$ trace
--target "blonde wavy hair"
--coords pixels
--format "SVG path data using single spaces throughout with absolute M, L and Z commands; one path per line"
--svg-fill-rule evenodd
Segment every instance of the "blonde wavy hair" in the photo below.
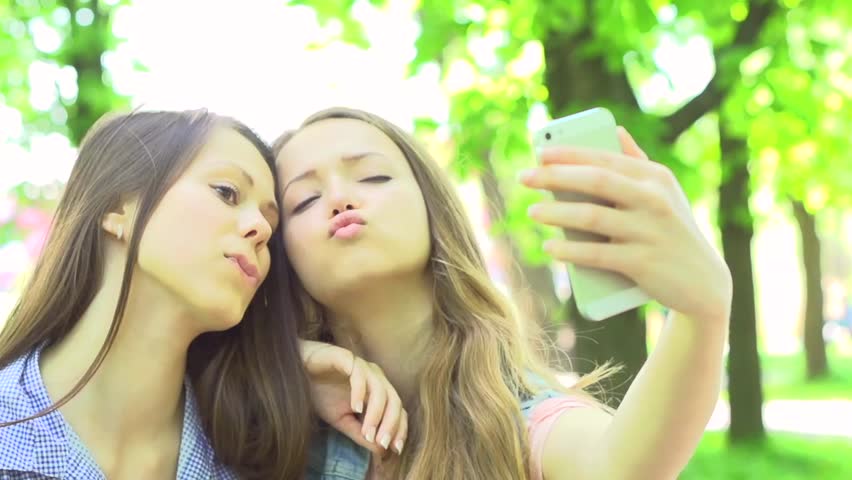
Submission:
M 486 264 L 462 205 L 448 176 L 423 148 L 405 131 L 376 115 L 355 109 L 337 107 L 318 112 L 306 119 L 300 128 L 328 119 L 341 118 L 360 120 L 377 128 L 394 141 L 407 160 L 420 187 L 427 208 L 431 243 L 429 267 L 434 279 L 433 334 L 420 377 L 422 381 L 418 399 L 405 406 L 410 413 L 408 446 L 397 464 L 391 466 L 394 478 L 408 477 L 414 479 L 516 480 L 529 478 L 527 434 L 519 402 L 549 388 L 584 398 L 604 408 L 586 389 L 614 370 L 606 364 L 568 388 L 562 385 L 544 359 L 544 338 L 533 323 L 523 321 L 511 302 L 497 288 L 487 272 Z M 332 341 L 324 309 L 303 288 L 293 269 L 289 266 L 285 301 L 294 305 L 304 319 L 303 333 L 307 338 Z M 273 149 L 276 155 L 299 130 L 286 132 L 276 140 Z

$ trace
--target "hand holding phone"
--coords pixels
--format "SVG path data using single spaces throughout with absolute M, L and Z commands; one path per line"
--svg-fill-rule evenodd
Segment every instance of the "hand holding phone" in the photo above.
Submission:
M 651 299 L 636 283 L 620 273 L 568 263 L 567 267 L 570 284 L 579 312 L 588 320 L 602 320 L 620 313 L 641 306 Z M 617 126 L 612 113 L 603 108 L 596 108 L 552 121 L 533 134 L 533 144 L 536 149 L 558 146 L 568 146 L 589 148 L 612 152 L 622 152 L 617 132 Z M 556 190 L 554 195 L 557 200 L 564 202 L 579 202 L 612 207 L 610 203 L 590 194 Z M 563 232 L 567 240 L 587 242 L 609 242 L 608 238 L 599 234 L 581 230 L 564 228 Z

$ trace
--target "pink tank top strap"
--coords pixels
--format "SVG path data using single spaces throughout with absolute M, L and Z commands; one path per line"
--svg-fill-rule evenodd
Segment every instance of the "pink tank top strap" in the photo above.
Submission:
M 527 429 L 529 437 L 530 453 L 530 470 L 531 480 L 543 480 L 542 464 L 544 447 L 547 437 L 561 414 L 570 409 L 589 406 L 584 400 L 572 397 L 554 397 L 544 400 L 533 408 L 527 424 Z

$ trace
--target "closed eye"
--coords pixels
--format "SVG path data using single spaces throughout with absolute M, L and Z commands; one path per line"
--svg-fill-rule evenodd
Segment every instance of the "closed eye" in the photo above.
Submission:
M 378 176 L 373 176 L 362 179 L 361 182 L 372 183 L 383 183 L 388 181 L 391 180 L 391 177 L 384 175 L 376 175 Z
M 319 198 L 319 196 L 314 196 L 305 200 L 300 203 L 292 210 L 292 214 L 297 214 L 303 211 L 309 207 L 315 200 Z
M 234 205 L 238 204 L 239 198 L 239 192 L 237 188 L 226 184 L 221 185 L 212 185 L 211 187 L 217 194 L 222 200 L 229 204 Z

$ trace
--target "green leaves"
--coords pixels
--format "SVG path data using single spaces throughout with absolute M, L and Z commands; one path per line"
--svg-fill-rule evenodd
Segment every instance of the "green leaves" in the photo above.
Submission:
M 804 203 L 810 210 L 832 205 L 849 205 L 852 201 L 852 177 L 848 153 L 852 145 L 849 129 L 852 124 L 852 113 L 842 105 L 849 102 L 841 89 L 842 65 L 850 73 L 848 43 L 851 37 L 835 27 L 838 18 L 848 18 L 851 7 L 828 1 L 799 6 L 789 13 L 784 30 L 774 30 L 766 41 L 774 43 L 771 62 L 755 79 L 754 96 L 765 90 L 771 93 L 771 102 L 756 108 L 751 98 L 752 109 L 756 110 L 749 134 L 749 143 L 761 180 L 773 188 L 778 199 L 791 197 Z M 833 6 L 837 11 L 827 10 Z
M 52 1 L 17 0 L 2 3 L 0 10 L 10 14 L 0 16 L 0 69 L 4 77 L 0 87 L 0 102 L 20 112 L 24 123 L 25 135 L 19 142 L 27 144 L 31 135 L 57 132 L 68 135 L 74 144 L 79 142 L 85 132 L 103 113 L 127 105 L 128 100 L 117 95 L 111 89 L 101 63 L 102 54 L 119 44 L 111 29 L 110 7 L 96 1 L 67 0 L 62 2 Z M 76 95 L 67 86 L 73 83 L 76 76 Z
M 287 5 L 296 6 L 304 6 L 313 9 L 319 25 L 325 27 L 334 26 L 330 37 L 319 43 L 324 43 L 339 40 L 364 49 L 369 48 L 370 43 L 362 24 L 351 14 L 356 0 L 290 0 Z M 386 2 L 380 0 L 374 0 L 369 3 L 380 6 Z M 313 47 L 322 46 L 318 44 Z
M 652 158 L 670 167 L 694 202 L 713 193 L 724 173 L 727 159 L 719 157 L 719 121 L 724 122 L 728 133 L 748 140 L 751 175 L 757 189 L 771 188 L 814 204 L 841 202 L 852 195 L 849 170 L 840 163 L 847 162 L 852 122 L 847 98 L 852 96 L 848 25 L 852 16 L 852 7 L 839 0 L 800 2 L 796 0 L 668 0 L 543 2 L 494 0 L 421 0 L 416 12 L 421 28 L 410 70 L 414 74 L 422 65 L 438 63 L 451 104 L 448 118 L 418 120 L 418 131 L 429 132 L 442 127 L 450 130 L 456 155 L 449 166 L 459 178 L 495 174 L 505 205 L 505 220 L 496 227 L 520 245 L 527 259 L 535 259 L 539 235 L 527 220 L 525 210 L 535 196 L 517 186 L 515 173 L 534 162 L 528 133 L 531 120 L 540 123 L 545 116 L 569 113 L 598 105 L 610 108 Z M 661 141 L 667 133 L 667 123 L 651 112 L 669 113 L 682 106 L 665 95 L 640 103 L 646 111 L 639 110 L 632 97 L 644 95 L 649 86 L 664 80 L 669 91 L 676 91 L 684 77 L 665 70 L 666 42 L 685 45 L 702 38 L 711 43 L 716 56 L 714 88 L 722 95 L 700 99 L 710 105 L 694 105 L 702 113 L 689 119 L 694 125 L 674 146 Z M 363 47 L 367 38 L 352 16 L 353 0 L 290 1 L 314 8 L 320 22 L 341 22 L 341 38 Z M 764 22 L 754 22 L 769 6 L 778 10 Z M 705 115 L 718 109 L 720 115 Z
M 411 72 L 416 72 L 418 68 L 424 64 L 436 61 L 445 66 L 444 57 L 444 50 L 447 46 L 455 43 L 457 39 L 464 39 L 467 28 L 478 17 L 471 12 L 468 16 L 462 15 L 458 17 L 454 14 L 454 2 L 447 0 L 423 0 L 417 12 L 417 16 L 421 25 L 421 32 L 415 44 L 417 54 L 410 66 Z
M 26 148 L 38 137 L 57 133 L 68 136 L 73 144 L 79 142 L 85 132 L 102 114 L 125 105 L 127 100 L 115 94 L 108 83 L 101 62 L 103 54 L 118 43 L 112 34 L 109 8 L 99 1 L 66 0 L 62 2 L 41 0 L 12 0 L 0 2 L 0 109 L 10 109 L 20 114 L 22 134 L 8 140 Z M 59 185 L 38 186 L 25 183 L 13 187 L 8 193 L 14 200 L 17 217 L 0 224 L 0 245 L 11 240 L 35 241 L 32 235 L 41 235 L 38 231 L 20 224 L 26 212 L 49 212 L 54 210 L 60 189 Z M 16 117 L 6 111 L 3 118 Z

